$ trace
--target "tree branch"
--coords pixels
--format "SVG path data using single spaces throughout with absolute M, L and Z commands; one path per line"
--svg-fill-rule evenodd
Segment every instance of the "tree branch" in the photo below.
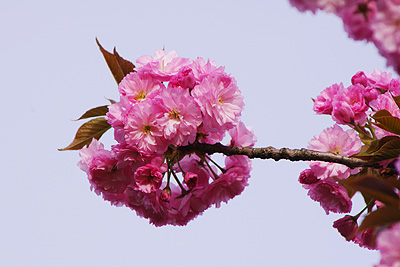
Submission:
M 310 150 L 304 148 L 298 149 L 293 149 L 285 148 L 277 149 L 273 147 L 258 148 L 225 146 L 219 143 L 213 144 L 199 143 L 195 143 L 184 147 L 180 147 L 179 150 L 184 153 L 192 153 L 197 151 L 209 154 L 221 153 L 227 156 L 238 155 L 245 155 L 252 159 L 256 158 L 263 159 L 273 159 L 277 161 L 284 159 L 292 161 L 320 161 L 343 164 L 351 168 L 362 167 L 372 167 L 379 168 L 379 164 L 372 164 L 364 160 L 339 155 L 332 153 L 321 152 Z

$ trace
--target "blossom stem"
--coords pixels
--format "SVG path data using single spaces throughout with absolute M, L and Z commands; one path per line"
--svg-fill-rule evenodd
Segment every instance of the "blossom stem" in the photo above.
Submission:
M 217 163 L 213 160 L 212 159 L 212 158 L 207 155 L 206 154 L 206 158 L 210 160 L 222 173 L 225 173 L 226 171 L 225 169 L 218 165 L 218 163 Z
M 375 200 L 373 199 L 369 201 L 369 203 L 356 215 L 352 217 L 356 220 L 358 220 L 358 219 L 363 212 L 368 208 L 374 204 Z
M 172 168 L 170 161 L 167 161 L 168 165 L 169 174 L 170 172 L 173 176 L 175 180 L 181 189 L 183 195 L 186 195 L 187 193 L 187 191 L 183 186 L 179 180 L 179 179 L 176 175 L 173 169 Z
M 354 126 L 354 130 L 361 134 L 366 138 L 372 140 L 373 140 L 373 137 L 371 137 L 370 133 L 369 133 L 364 129 L 366 128 L 361 127 L 359 124 L 355 123 L 352 125 Z
M 209 164 L 207 160 L 204 160 L 204 161 L 208 167 L 209 169 L 212 173 L 216 181 L 219 177 L 218 175 L 217 175 Z

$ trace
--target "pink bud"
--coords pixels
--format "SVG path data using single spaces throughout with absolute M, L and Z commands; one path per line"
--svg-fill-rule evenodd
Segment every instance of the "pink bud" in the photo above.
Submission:
M 145 193 L 149 193 L 154 192 L 161 186 L 163 175 L 160 170 L 159 167 L 151 164 L 147 164 L 145 165 L 140 167 L 136 170 L 135 175 L 135 181 L 137 186 L 139 190 Z
M 354 240 L 358 227 L 356 220 L 351 216 L 347 215 L 342 218 L 335 221 L 333 225 L 334 229 L 335 227 L 339 232 L 347 241 Z
M 194 88 L 195 84 L 195 78 L 193 72 L 191 68 L 187 66 L 184 66 L 179 70 L 178 74 L 172 77 L 169 84 L 173 87 L 181 87 L 185 89 L 190 89 Z
M 306 169 L 301 172 L 299 178 L 299 182 L 302 184 L 312 184 L 318 182 L 319 180 L 314 174 L 314 172 L 310 169 Z
M 353 85 L 358 84 L 360 84 L 364 86 L 365 87 L 366 87 L 368 82 L 368 78 L 366 76 L 364 72 L 360 71 L 356 73 L 351 79 L 351 81 Z
M 160 196 L 161 200 L 166 201 L 164 202 L 169 202 L 171 197 L 171 192 L 170 188 L 167 188 L 167 187 L 163 189 Z
M 187 188 L 191 189 L 195 188 L 197 184 L 198 176 L 197 174 L 191 172 L 187 172 L 184 178 L 184 183 L 189 187 Z

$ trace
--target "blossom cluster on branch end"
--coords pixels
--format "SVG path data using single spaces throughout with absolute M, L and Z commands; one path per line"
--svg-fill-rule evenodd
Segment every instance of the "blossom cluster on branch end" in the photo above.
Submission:
M 389 232 L 399 235 L 400 215 L 400 182 L 399 178 L 400 168 L 400 94 L 400 79 L 392 78 L 390 74 L 376 70 L 371 73 L 358 72 L 351 78 L 351 85 L 345 87 L 342 83 L 333 85 L 324 89 L 314 100 L 313 110 L 318 114 L 330 115 L 335 122 L 334 126 L 327 128 L 320 134 L 315 136 L 309 143 L 308 148 L 316 151 L 329 152 L 336 154 L 365 160 L 366 165 L 352 169 L 343 165 L 335 163 L 315 161 L 309 163 L 310 168 L 305 170 L 300 174 L 299 181 L 308 192 L 309 197 L 320 203 L 325 212 L 348 213 L 352 210 L 352 198 L 358 190 L 365 200 L 365 208 L 355 215 L 346 215 L 332 224 L 346 240 L 370 249 L 379 249 L 382 254 L 382 261 L 380 266 L 390 266 L 394 263 L 400 264 L 400 257 L 390 260 L 387 255 L 395 251 L 400 255 L 400 246 L 393 249 L 387 249 L 389 234 L 382 233 Z M 358 222 L 359 218 L 364 212 L 366 216 L 359 226 Z M 378 169 L 368 164 L 378 164 Z M 350 128 L 345 131 L 340 125 Z
M 191 220 L 213 205 L 217 207 L 240 194 L 248 184 L 251 168 L 251 163 L 247 156 L 237 155 L 225 157 L 223 164 L 216 161 L 209 154 L 199 151 L 186 151 L 179 148 L 198 143 L 213 144 L 221 142 L 228 132 L 230 138 L 228 145 L 235 146 L 251 147 L 256 143 L 256 138 L 251 128 L 246 127 L 240 118 L 244 105 L 243 98 L 234 78 L 213 62 L 198 58 L 194 60 L 178 57 L 175 51 L 167 52 L 158 49 L 153 56 L 143 56 L 137 59 L 136 66 L 120 57 L 116 52 L 111 54 L 99 46 L 117 82 L 120 100 L 109 105 L 106 114 L 101 106 L 87 112 L 97 115 L 105 115 L 101 123 L 105 122 L 114 129 L 114 136 L 118 144 L 113 145 L 109 151 L 96 139 L 88 140 L 84 130 L 93 131 L 96 127 L 89 127 L 78 130 L 74 142 L 65 149 L 78 149 L 83 143 L 89 146 L 80 149 L 81 160 L 78 164 L 81 169 L 86 172 L 92 189 L 113 205 L 128 207 L 157 226 L 168 225 L 185 225 Z M 106 130 L 100 125 L 99 136 Z M 92 117 L 84 114 L 83 118 Z

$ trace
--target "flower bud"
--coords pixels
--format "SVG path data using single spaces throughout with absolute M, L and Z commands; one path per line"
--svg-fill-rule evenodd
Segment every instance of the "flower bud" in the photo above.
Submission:
M 196 83 L 195 78 L 193 72 L 191 68 L 187 66 L 183 66 L 179 71 L 177 75 L 172 77 L 170 81 L 170 85 L 174 87 L 178 87 L 179 86 L 185 89 L 193 89 Z
M 312 184 L 318 182 L 319 180 L 314 174 L 312 170 L 310 169 L 305 169 L 307 170 L 303 170 L 300 174 L 299 179 L 298 179 L 301 184 Z
M 171 192 L 170 188 L 167 187 L 163 189 L 160 196 L 161 200 L 166 201 L 164 202 L 169 202 L 171 197 Z
M 348 241 L 354 240 L 358 227 L 357 223 L 353 216 L 352 216 L 347 215 L 342 218 L 337 220 L 333 223 L 333 227 L 337 229 L 342 236 Z
M 197 185 L 198 175 L 194 173 L 190 172 L 185 173 L 184 182 L 188 187 L 190 189 L 192 189 L 196 187 Z

